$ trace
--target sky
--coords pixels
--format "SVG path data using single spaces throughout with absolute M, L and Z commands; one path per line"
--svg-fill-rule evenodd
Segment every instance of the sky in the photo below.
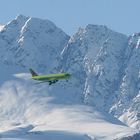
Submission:
M 84 27 L 89 24 L 92 24 L 105 25 L 115 31 L 129 35 L 130 35 L 135 32 L 140 32 L 140 0 L 0 0 L 0 24 L 5 24 L 15 18 L 20 14 L 27 16 L 35 17 L 38 18 L 51 20 L 53 22 L 60 28 L 65 32 L 70 35 L 72 35 L 77 32 L 78 28 L 80 27 Z

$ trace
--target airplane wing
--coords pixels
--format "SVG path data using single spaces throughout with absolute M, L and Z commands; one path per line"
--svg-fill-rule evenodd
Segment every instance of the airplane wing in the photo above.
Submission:
M 58 82 L 58 80 L 53 80 L 55 81 L 43 81 L 35 83 L 36 84 L 40 84 L 48 82 L 50 84 L 48 85 L 56 84 L 54 83 Z

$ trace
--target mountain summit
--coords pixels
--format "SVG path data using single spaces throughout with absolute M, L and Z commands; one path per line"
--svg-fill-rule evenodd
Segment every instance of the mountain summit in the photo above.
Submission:
M 55 26 L 51 21 L 47 20 L 43 20 L 35 18 L 28 17 L 22 16 L 24 15 L 19 15 L 18 17 L 10 22 L 1 30 L 0 34 L 1 54 L 0 52 L 1 61 L 3 61 L 3 63 L 7 63 L 10 65 L 17 65 L 28 68 L 32 67 L 38 70 L 40 67 L 42 71 L 46 69 L 46 67 L 48 71 L 52 69 L 52 63 L 55 63 L 55 61 L 68 41 L 69 40 L 69 36 L 65 34 L 62 30 Z

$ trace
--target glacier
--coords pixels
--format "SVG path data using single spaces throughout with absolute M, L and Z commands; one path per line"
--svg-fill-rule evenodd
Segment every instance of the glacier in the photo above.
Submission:
M 140 136 L 139 130 L 140 128 L 139 114 L 140 86 L 140 33 L 135 33 L 129 36 L 116 32 L 103 25 L 88 25 L 84 28 L 79 28 L 77 32 L 71 37 L 50 21 L 20 15 L 5 25 L 0 26 L 0 83 L 0 139 L 4 140 L 9 139 L 13 140 L 30 139 L 53 139 L 98 140 L 123 140 L 134 139 L 139 140 Z M 27 70 L 31 67 L 41 74 L 45 73 L 68 72 L 72 74 L 72 78 L 68 82 L 60 81 L 54 85 L 50 86 L 46 83 L 37 85 L 35 81 L 31 80 L 31 76 Z

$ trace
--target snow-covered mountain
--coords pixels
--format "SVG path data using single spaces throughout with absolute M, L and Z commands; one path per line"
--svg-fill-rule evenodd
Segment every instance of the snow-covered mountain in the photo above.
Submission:
M 138 129 L 140 129 L 140 111 L 139 107 L 140 93 L 140 34 L 136 33 L 128 37 L 128 36 L 113 31 L 105 26 L 97 25 L 88 25 L 84 28 L 80 28 L 76 34 L 70 37 L 50 21 L 19 15 L 17 18 L 5 25 L 0 27 L 0 102 L 0 129 L 0 139 L 44 139 L 48 138 L 54 140 L 59 137 L 61 140 L 65 139 L 86 140 L 109 140 L 116 139 L 121 140 L 133 139 L 140 140 L 140 135 Z M 69 82 L 61 81 L 51 86 L 46 85 L 48 84 L 38 85 L 30 79 L 30 75 L 26 73 L 29 67 L 31 67 L 41 73 L 50 73 L 65 71 L 71 73 L 72 76 Z
M 65 34 L 62 30 L 56 27 L 51 21 L 38 19 L 36 18 L 26 17 L 22 15 L 19 15 L 18 17 L 4 26 L 0 33 L 0 41 L 1 47 L 0 60 L 4 62 L 2 63 L 7 63 L 10 65 L 17 65 L 28 68 L 31 67 L 44 71 L 45 69 L 50 70 L 52 70 L 52 66 L 56 65 L 57 64 L 57 60 L 60 54 L 60 53 L 69 39 L 69 36 Z
M 72 87 L 76 87 L 77 90 L 73 90 L 73 92 L 81 93 L 82 98 L 84 103 L 90 105 L 95 106 L 109 112 L 115 116 L 115 117 L 119 118 L 128 125 L 134 127 L 139 128 L 139 104 L 140 82 L 140 51 L 139 53 L 140 45 L 140 34 L 134 34 L 128 38 L 127 36 L 113 31 L 109 29 L 105 26 L 92 25 L 88 25 L 86 28 L 82 29 L 80 28 L 78 32 L 69 40 L 68 45 L 64 49 L 62 53 L 63 58 L 62 59 L 62 69 L 72 72 L 74 79 L 71 83 Z

